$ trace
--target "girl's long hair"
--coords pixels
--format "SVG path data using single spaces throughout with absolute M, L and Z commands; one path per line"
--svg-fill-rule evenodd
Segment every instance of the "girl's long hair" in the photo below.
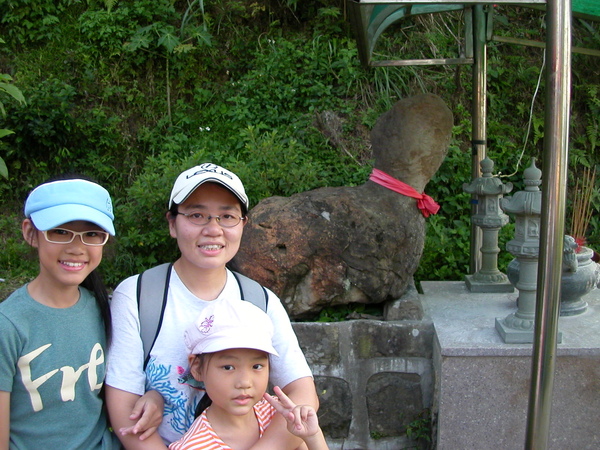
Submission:
M 200 400 L 195 410 L 194 419 L 198 418 L 202 413 L 205 410 L 213 403 L 206 391 L 204 391 L 204 394 Z M 206 353 L 200 354 L 194 355 L 200 367 L 202 367 L 207 363 L 214 353 Z M 193 373 L 190 375 L 194 376 Z
M 109 295 L 107 289 L 97 268 L 96 268 L 85 278 L 81 284 L 81 286 L 91 291 L 95 298 L 102 318 L 107 342 L 107 347 L 109 346 L 112 334 L 112 326 Z M 64 174 L 50 179 L 41 184 L 44 184 L 55 181 L 66 180 L 81 179 L 99 184 L 96 181 L 88 177 L 77 174 Z
M 103 321 L 107 343 L 107 347 L 109 346 L 112 335 L 112 324 L 110 308 L 110 302 L 108 292 L 100 274 L 97 269 L 94 269 L 83 281 L 80 285 L 92 292 L 96 300 Z
M 206 410 L 212 403 L 212 401 L 206 392 L 205 392 L 203 396 L 197 406 L 195 411 L 195 415 L 194 417 L 195 419 L 199 417 L 205 409 Z

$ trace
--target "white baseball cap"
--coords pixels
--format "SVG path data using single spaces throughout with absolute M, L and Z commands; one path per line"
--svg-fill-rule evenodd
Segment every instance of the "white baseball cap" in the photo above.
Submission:
M 223 350 L 241 348 L 255 349 L 279 356 L 272 344 L 274 329 L 271 319 L 262 309 L 248 301 L 223 299 L 214 301 L 204 308 L 200 316 L 184 331 L 184 341 L 190 354 L 214 353 Z
M 243 184 L 237 175 L 230 171 L 212 163 L 205 163 L 182 172 L 175 181 L 171 194 L 169 204 L 169 210 L 175 204 L 180 204 L 186 200 L 196 188 L 206 182 L 212 182 L 220 184 L 228 189 L 239 199 L 242 204 L 242 211 L 244 215 L 249 209 L 249 202 Z

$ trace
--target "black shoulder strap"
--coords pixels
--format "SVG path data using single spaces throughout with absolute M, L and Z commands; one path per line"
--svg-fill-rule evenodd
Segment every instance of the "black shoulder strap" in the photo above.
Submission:
M 158 335 L 160 329 L 167 300 L 168 288 L 172 267 L 172 263 L 165 263 L 147 270 L 139 275 L 137 283 L 137 298 L 140 323 L 140 335 L 142 339 L 144 351 L 144 369 L 146 368 L 149 358 L 150 351 Z
M 268 304 L 268 296 L 264 287 L 257 282 L 238 272 L 232 271 L 233 274 L 237 281 L 240 288 L 241 295 L 241 299 L 252 303 L 266 312 Z
M 140 326 L 140 335 L 143 343 L 144 353 L 144 371 L 148 363 L 151 350 L 159 333 L 167 301 L 169 283 L 173 263 L 166 263 L 147 270 L 139 275 L 137 283 L 137 297 Z M 268 295 L 266 289 L 257 282 L 237 272 L 232 271 L 234 277 L 238 283 L 241 294 L 241 299 L 252 303 L 266 312 L 268 304 Z

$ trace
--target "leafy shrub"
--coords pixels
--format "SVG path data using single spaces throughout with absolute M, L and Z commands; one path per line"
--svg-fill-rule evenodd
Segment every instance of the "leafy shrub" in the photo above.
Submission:
M 5 98 L 11 99 L 24 105 L 25 100 L 23 95 L 19 88 L 12 83 L 12 78 L 9 74 L 0 73 L 0 117 L 4 118 L 6 114 L 4 104 Z M 0 176 L 7 178 L 8 176 L 8 172 L 6 164 L 3 158 L 0 155 Z M 11 129 L 0 128 L 0 139 L 14 133 Z M 0 38 L 0 45 L 6 42 Z
M 116 256 L 112 262 L 113 266 L 106 269 L 108 283 L 114 285 L 121 279 L 162 262 L 174 261 L 178 253 L 175 241 L 170 237 L 165 215 L 167 211 L 170 191 L 176 177 L 184 168 L 185 163 L 177 155 L 177 151 L 168 151 L 155 157 L 150 157 L 146 160 L 145 169 L 127 190 L 125 197 L 115 205 L 115 222 L 117 234 Z
M 39 0 L 35 2 L 16 0 L 3 0 L 2 5 L 2 14 L 0 18 L 0 29 L 13 46 L 23 46 L 29 44 L 38 44 L 53 39 L 62 32 L 58 26 L 67 15 L 76 13 L 78 0 Z
M 35 273 L 38 269 L 37 253 L 26 243 L 21 234 L 21 226 L 22 214 L 16 214 L 2 215 L 0 218 L 0 229 L 4 230 L 0 235 L 0 244 L 3 250 L 0 254 L 0 278 L 7 278 L 15 276 L 20 277 Z
M 127 173 L 128 155 L 123 155 L 119 144 L 121 140 L 117 128 L 119 121 L 117 117 L 111 116 L 101 108 L 83 109 L 77 105 L 77 93 L 74 87 L 53 78 L 41 83 L 35 90 L 30 87 L 23 90 L 28 99 L 28 105 L 7 109 L 6 125 L 15 132 L 0 142 L 0 149 L 3 149 L 11 177 L 8 186 L 0 185 L 0 193 L 4 187 L 23 198 L 30 189 L 51 176 L 61 173 L 70 172 L 82 173 L 100 181 L 112 179 L 117 187 L 121 184 L 123 173 Z
M 368 132 L 379 116 L 397 100 L 424 91 L 439 94 L 453 110 L 455 121 L 453 140 L 446 159 L 425 191 L 443 206 L 439 214 L 429 218 L 426 245 L 416 279 L 463 279 L 469 264 L 470 197 L 461 190 L 471 177 L 471 66 L 361 68 L 354 37 L 339 0 L 322 0 L 318 2 L 225 0 L 221 2 L 188 2 L 163 0 L 43 1 L 36 3 L 6 0 L 0 27 L 9 42 L 0 55 L 3 72 L 10 72 L 30 102 L 26 109 L 10 105 L 1 127 L 17 131 L 0 141 L 0 151 L 9 165 L 10 180 L 0 182 L 0 194 L 10 211 L 20 211 L 26 192 L 50 175 L 72 169 L 97 179 L 108 187 L 116 201 L 118 239 L 103 264 L 110 285 L 157 262 L 175 259 L 177 251 L 164 218 L 169 191 L 179 171 L 208 160 L 225 166 L 241 175 L 253 204 L 270 195 L 287 195 L 322 186 L 356 185 L 364 182 L 370 170 Z M 488 153 L 504 177 L 520 189 L 523 169 L 532 156 L 541 157 L 544 143 L 544 82 L 534 98 L 542 64 L 541 50 L 491 42 L 488 47 Z M 375 49 L 383 59 L 453 57 L 459 53 L 464 14 L 459 12 L 411 18 L 388 29 Z M 597 156 L 600 104 L 595 75 L 600 69 L 600 59 L 585 55 L 573 55 L 572 124 L 569 183 L 577 178 L 580 168 L 599 165 Z M 512 6 L 495 8 L 495 32 L 531 39 L 543 36 L 541 12 Z M 600 42 L 599 24 L 577 20 L 574 32 L 574 45 L 593 46 Z M 340 137 L 327 136 L 318 125 L 319 116 L 329 111 L 340 117 Z M 513 230 L 507 225 L 500 232 L 500 268 L 512 257 L 503 249 Z M 19 253 L 10 249 L 1 265 L 19 271 Z M 593 217 L 588 242 L 600 245 L 598 219 Z M 9 225 L 2 221 L 2 236 Z

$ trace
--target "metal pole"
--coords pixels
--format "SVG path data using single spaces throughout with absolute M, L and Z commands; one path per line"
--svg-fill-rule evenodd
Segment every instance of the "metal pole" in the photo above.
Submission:
M 561 283 L 568 154 L 568 137 L 570 94 L 571 40 L 571 0 L 547 0 L 546 92 L 545 139 L 544 144 L 542 198 L 542 211 L 540 239 L 540 258 L 537 283 L 536 312 L 532 369 L 525 449 L 546 449 L 549 432 L 556 356 Z
M 472 180 L 481 177 L 480 163 L 486 156 L 486 74 L 487 70 L 486 51 L 486 15 L 482 4 L 473 5 L 473 32 L 474 62 L 472 70 L 473 83 L 472 116 Z M 481 266 L 481 255 L 480 250 L 482 243 L 482 230 L 472 223 L 471 228 L 470 255 L 470 274 L 477 273 Z M 474 203 L 471 209 L 471 216 L 476 215 L 477 208 Z M 477 197 L 473 196 L 474 202 Z

